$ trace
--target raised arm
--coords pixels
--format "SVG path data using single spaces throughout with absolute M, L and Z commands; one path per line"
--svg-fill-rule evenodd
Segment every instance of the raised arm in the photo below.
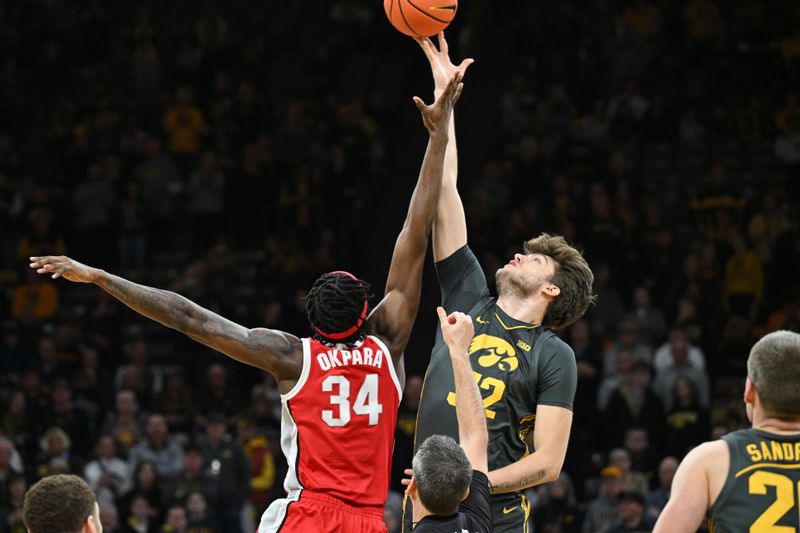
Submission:
M 457 189 L 458 160 L 454 121 L 451 115 L 449 126 L 449 136 L 445 159 L 441 193 L 433 227 L 433 246 L 434 260 L 438 262 L 448 257 L 460 248 L 467 244 L 467 229 L 463 205 Z M 434 95 L 438 97 L 444 89 L 448 79 L 455 72 L 465 73 L 474 60 L 470 58 L 465 59 L 457 66 L 453 65 L 449 57 L 448 45 L 443 32 L 438 35 L 439 49 L 427 38 L 417 40 L 430 63 L 435 85 Z
M 454 375 L 456 399 L 456 411 L 459 433 L 459 443 L 474 469 L 484 473 L 488 473 L 488 461 L 487 457 L 488 435 L 483 401 L 477 385 L 469 358 L 468 349 L 474 333 L 472 319 L 464 313 L 458 312 L 447 315 L 441 306 L 437 310 L 439 316 L 444 340 L 449 349 Z
M 429 107 L 418 98 L 414 98 L 430 136 L 417 184 L 412 197 L 404 224 L 396 242 L 388 275 L 384 298 L 375 309 L 370 318 L 378 335 L 385 339 L 394 358 L 398 361 L 406 347 L 419 305 L 424 261 L 434 216 L 441 188 L 444 155 L 447 144 L 447 129 L 452 110 L 462 90 L 461 73 L 455 73 L 451 78 L 443 94 Z
M 300 339 L 284 332 L 260 328 L 248 329 L 194 303 L 184 297 L 172 292 L 137 284 L 99 269 L 88 266 L 64 256 L 46 256 L 42 257 L 31 257 L 31 267 L 41 274 L 51 273 L 53 278 L 63 277 L 69 281 L 95 284 L 135 311 L 172 329 L 178 330 L 195 340 L 241 362 L 257 367 L 273 374 L 278 381 L 293 381 L 299 377 L 302 365 L 302 349 Z

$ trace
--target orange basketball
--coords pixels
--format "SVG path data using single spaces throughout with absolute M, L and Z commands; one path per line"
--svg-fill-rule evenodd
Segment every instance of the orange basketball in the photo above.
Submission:
M 425 37 L 432 36 L 445 29 L 453 19 L 456 13 L 458 5 L 458 0 L 384 0 L 384 6 L 386 14 L 393 26 L 403 34 L 413 37 Z

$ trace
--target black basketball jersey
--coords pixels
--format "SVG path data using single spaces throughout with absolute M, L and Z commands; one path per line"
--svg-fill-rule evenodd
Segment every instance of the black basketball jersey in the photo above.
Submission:
M 489 293 L 484 274 L 472 252 L 466 246 L 436 265 L 442 291 L 442 304 L 447 312 L 460 311 L 469 314 L 473 320 L 475 332 L 469 348 L 470 361 L 483 399 L 489 436 L 488 463 L 491 471 L 515 462 L 533 451 L 532 439 L 536 408 L 540 404 L 553 405 L 571 409 L 577 382 L 576 362 L 572 349 L 547 328 L 517 321 L 502 311 Z M 458 439 L 458 427 L 455 409 L 455 390 L 453 372 L 448 349 L 438 330 L 420 400 L 415 441 L 417 447 L 432 434 L 443 434 Z M 506 504 L 513 495 L 493 496 L 493 507 L 500 498 Z
M 749 429 L 731 433 L 722 437 L 728 446 L 730 454 L 730 465 L 727 477 L 719 496 L 709 511 L 709 529 L 716 533 L 742 532 L 763 533 L 777 531 L 800 531 L 800 506 L 797 501 L 800 496 L 800 434 L 790 435 L 779 435 L 756 429 Z

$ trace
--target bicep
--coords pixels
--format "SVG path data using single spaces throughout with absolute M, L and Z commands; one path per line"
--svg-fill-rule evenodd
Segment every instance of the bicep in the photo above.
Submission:
M 302 365 L 302 358 L 297 356 L 302 352 L 300 339 L 288 333 L 264 328 L 249 329 L 205 309 L 202 314 L 194 319 L 200 323 L 193 330 L 199 332 L 189 335 L 194 339 L 236 360 L 272 373 L 277 377 L 289 379 L 299 377 Z
M 688 533 L 696 531 L 703 521 L 709 506 L 708 495 L 708 481 L 707 474 L 704 464 L 708 448 L 707 444 L 692 450 L 684 459 L 675 474 L 669 501 L 660 515 L 653 533 Z

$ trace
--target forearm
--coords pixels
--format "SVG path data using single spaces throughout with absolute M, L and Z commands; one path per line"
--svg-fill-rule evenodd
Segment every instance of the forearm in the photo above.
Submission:
M 467 444 L 476 448 L 485 450 L 488 444 L 488 436 L 483 402 L 467 354 L 463 353 L 455 353 L 452 358 L 455 384 L 456 404 L 456 413 L 459 430 L 459 440 L 463 447 Z
M 488 476 L 491 484 L 491 490 L 493 494 L 513 492 L 551 481 L 557 478 L 560 472 L 561 465 L 556 465 L 541 453 L 534 453 L 502 468 L 489 472 Z
M 172 292 L 141 285 L 103 271 L 99 270 L 94 283 L 118 300 L 138 313 L 160 323 L 165 326 L 190 335 L 199 333 L 199 331 L 193 331 L 192 324 L 202 315 L 203 309 L 184 297 Z
M 431 134 L 421 168 L 419 178 L 411 200 L 406 220 L 405 229 L 413 231 L 415 235 L 420 234 L 425 238 L 432 226 L 442 185 L 442 176 L 444 164 L 445 151 L 447 146 L 447 135 Z
M 467 237 L 466 220 L 463 205 L 457 187 L 458 163 L 457 149 L 455 133 L 454 118 L 450 117 L 449 136 L 445 159 L 442 181 L 442 189 L 438 204 L 433 227 L 433 246 L 434 260 L 438 262 L 448 257 L 467 243 Z

